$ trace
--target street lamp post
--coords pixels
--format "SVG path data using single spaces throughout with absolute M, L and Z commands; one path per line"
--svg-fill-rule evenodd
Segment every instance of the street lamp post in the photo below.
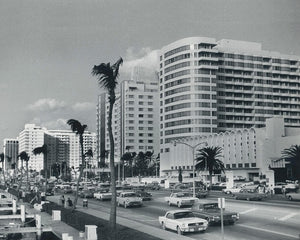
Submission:
M 182 144 L 187 146 L 191 148 L 192 149 L 193 159 L 193 196 L 194 198 L 196 194 L 195 193 L 195 151 L 198 146 L 202 144 L 206 144 L 204 145 L 207 146 L 207 142 L 202 142 L 198 143 L 195 145 L 190 145 L 184 142 L 178 141 L 174 141 L 174 146 L 176 146 L 178 144 Z

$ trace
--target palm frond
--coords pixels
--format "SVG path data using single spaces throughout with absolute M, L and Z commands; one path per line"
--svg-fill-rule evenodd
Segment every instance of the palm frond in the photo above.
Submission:
M 93 157 L 93 153 L 92 149 L 89 149 L 84 155 L 87 157 Z
M 29 156 L 27 153 L 28 152 L 22 151 L 18 156 L 21 160 L 28 161 L 30 157 Z
M 113 70 L 114 78 L 115 79 L 117 79 L 119 75 L 119 68 L 122 64 L 123 63 L 123 59 L 120 57 L 117 61 L 112 67 L 114 71 Z
M 43 146 L 35 148 L 34 150 L 33 148 L 33 153 L 34 155 L 43 154 L 47 154 L 47 145 L 45 144 L 43 144 Z
M 99 65 L 94 65 L 93 69 L 92 70 L 92 75 L 97 77 L 99 85 L 109 91 L 114 90 L 118 84 L 117 79 L 119 75 L 119 68 L 122 63 L 123 63 L 123 59 L 121 57 L 118 61 L 111 66 L 110 63 L 102 63 Z
M 74 119 L 69 119 L 67 122 L 68 125 L 70 125 L 72 131 L 76 133 L 77 134 L 82 135 L 87 128 L 87 125 L 82 125 L 78 120 Z

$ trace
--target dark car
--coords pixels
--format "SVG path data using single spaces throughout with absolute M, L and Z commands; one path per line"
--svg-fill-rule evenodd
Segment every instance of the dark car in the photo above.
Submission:
M 253 186 L 247 186 L 249 187 L 245 187 L 238 192 L 233 194 L 234 198 L 237 199 L 250 201 L 251 200 L 258 200 L 258 201 L 262 200 L 267 197 L 267 194 L 258 192 L 257 189 L 257 187 Z
M 152 200 L 152 194 L 145 191 L 138 190 L 134 192 L 136 193 L 138 197 L 142 198 L 143 201 L 147 201 Z
M 195 195 L 197 198 L 206 198 L 208 195 L 208 191 L 204 189 L 199 189 L 197 190 L 196 188 Z
M 79 192 L 79 197 L 84 198 L 93 198 L 94 196 L 94 191 L 88 190 L 83 190 Z
M 160 186 L 158 182 L 153 182 L 148 184 L 144 187 L 147 189 L 154 190 L 160 190 L 161 187 Z
M 221 223 L 221 210 L 218 206 L 218 203 L 197 203 L 193 205 L 191 209 L 195 216 L 201 218 L 206 219 L 209 223 L 210 224 L 217 224 Z M 223 217 L 224 223 L 230 224 L 234 224 L 239 218 L 239 214 L 235 212 L 231 212 L 223 210 Z
M 48 188 L 46 191 L 45 195 L 48 196 L 53 196 L 54 194 L 54 188 Z

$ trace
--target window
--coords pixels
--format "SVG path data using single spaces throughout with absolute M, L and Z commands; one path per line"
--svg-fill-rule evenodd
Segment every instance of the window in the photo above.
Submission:
M 251 167 L 256 167 L 256 163 L 251 163 Z

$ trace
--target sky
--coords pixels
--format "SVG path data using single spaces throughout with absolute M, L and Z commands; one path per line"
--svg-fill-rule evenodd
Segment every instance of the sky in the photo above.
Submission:
M 5 138 L 16 138 L 26 123 L 33 123 L 51 129 L 70 129 L 65 120 L 73 118 L 87 124 L 90 131 L 96 131 L 96 109 L 97 95 L 104 90 L 99 88 L 96 78 L 91 75 L 92 66 L 105 62 L 114 63 L 120 56 L 125 60 L 121 67 L 119 80 L 128 79 L 133 66 L 138 65 L 146 67 L 147 71 L 155 71 L 157 64 L 157 57 L 162 47 L 182 38 L 195 36 L 210 37 L 217 39 L 231 39 L 258 42 L 262 43 L 263 49 L 300 56 L 300 0 L 294 0 L 106 0 L 6 0 L 0 0 L 0 146 Z

